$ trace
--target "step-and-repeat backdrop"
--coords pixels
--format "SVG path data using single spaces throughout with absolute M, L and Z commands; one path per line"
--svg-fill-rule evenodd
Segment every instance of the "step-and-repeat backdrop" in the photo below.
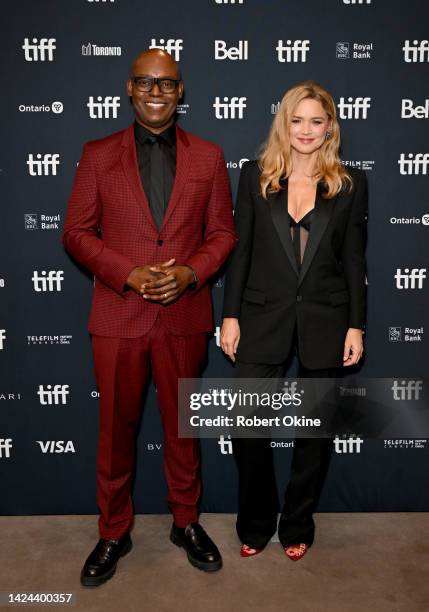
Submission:
M 134 55 L 149 47 L 163 47 L 180 62 L 186 90 L 177 118 L 184 128 L 222 145 L 234 194 L 242 162 L 256 155 L 285 91 L 299 80 L 316 79 L 333 93 L 342 127 L 344 165 L 366 169 L 370 192 L 368 260 L 368 315 L 365 358 L 361 376 L 396 378 L 394 400 L 418 398 L 428 362 L 428 259 L 429 217 L 428 180 L 429 155 L 428 134 L 429 5 L 422 0 L 163 0 L 154 3 L 137 0 L 7 0 L 2 3 L 1 53 L 3 64 L 1 107 L 2 131 L 0 161 L 1 200 L 0 223 L 0 452 L 1 494 L 0 511 L 4 514 L 95 513 L 95 463 L 98 405 L 87 326 L 93 279 L 64 253 L 61 236 L 69 192 L 84 143 L 126 127 L 133 119 L 124 84 Z M 319 508 L 323 511 L 429 511 L 429 446 L 426 439 L 369 439 L 335 440 L 333 458 Z M 166 512 L 162 430 L 153 387 L 149 387 L 144 403 L 135 482 L 135 507 L 138 512 Z M 203 440 L 203 511 L 230 512 L 236 509 L 236 470 L 229 439 Z M 233 369 L 219 349 L 219 329 L 224 280 L 221 275 L 212 286 L 217 325 L 211 343 L 206 377 L 233 376 Z M 292 442 L 272 440 L 281 491 L 288 479 Z

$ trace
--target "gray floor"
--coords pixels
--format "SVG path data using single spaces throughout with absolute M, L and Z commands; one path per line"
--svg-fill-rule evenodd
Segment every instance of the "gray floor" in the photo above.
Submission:
M 249 610 L 308 612 L 330 611 L 361 612 L 367 608 L 377 612 L 410 611 L 429 611 L 429 513 L 406 513 L 386 514 L 316 514 L 317 531 L 316 542 L 302 561 L 294 563 L 287 559 L 278 543 L 273 542 L 263 553 L 254 558 L 242 559 L 239 555 L 239 544 L 234 531 L 235 515 L 203 514 L 200 520 L 220 548 L 224 559 L 224 570 L 208 575 L 189 566 L 183 551 L 169 543 L 170 516 L 137 515 L 133 535 L 134 549 L 120 563 L 116 574 L 111 581 L 95 589 L 81 588 L 79 581 L 80 567 L 97 540 L 96 516 L 0 517 L 0 591 L 25 592 L 31 591 L 72 592 L 76 593 L 76 605 L 71 609 L 81 611 L 125 612 L 150 611 L 199 612 Z M 27 606 L 20 609 L 37 610 L 41 607 Z

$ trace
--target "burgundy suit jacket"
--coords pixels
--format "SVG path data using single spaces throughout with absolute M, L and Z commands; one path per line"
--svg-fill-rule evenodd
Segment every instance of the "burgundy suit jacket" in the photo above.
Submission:
M 210 288 L 207 281 L 220 267 L 236 243 L 229 179 L 220 147 L 184 131 L 177 126 L 177 149 L 175 182 L 161 228 L 156 228 L 140 179 L 132 124 L 126 129 L 102 139 L 86 143 L 76 174 L 68 206 L 63 236 L 64 246 L 73 257 L 95 275 L 95 286 L 89 324 L 89 333 L 112 337 L 138 337 L 149 331 L 158 315 L 172 334 L 186 335 L 210 331 L 214 327 Z M 177 265 L 190 265 L 199 279 L 194 291 L 187 290 L 175 303 L 165 306 L 147 301 L 124 285 L 131 271 L 137 266 L 160 263 L 173 257 Z

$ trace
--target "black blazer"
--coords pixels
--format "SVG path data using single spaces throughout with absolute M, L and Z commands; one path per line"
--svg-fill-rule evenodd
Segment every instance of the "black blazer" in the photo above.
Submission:
M 295 326 L 297 332 L 299 355 L 305 368 L 318 369 L 342 366 L 345 335 L 349 327 L 364 329 L 366 293 L 365 274 L 365 256 L 367 213 L 367 182 L 365 172 L 357 169 L 348 169 L 353 181 L 352 191 L 345 189 L 332 199 L 322 198 L 323 188 L 320 182 L 317 188 L 314 216 L 300 272 L 295 259 L 287 211 L 287 180 L 282 183 L 283 189 L 264 200 L 260 194 L 259 176 L 260 170 L 256 161 L 244 163 L 241 171 L 235 213 L 236 228 L 239 240 L 228 261 L 223 311 L 223 317 L 238 317 L 241 333 L 236 360 L 244 362 L 273 364 L 285 361 L 291 351 Z

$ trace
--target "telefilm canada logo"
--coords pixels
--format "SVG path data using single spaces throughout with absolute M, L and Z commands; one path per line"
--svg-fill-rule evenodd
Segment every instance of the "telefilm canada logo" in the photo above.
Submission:
M 375 160 L 341 160 L 341 163 L 346 167 L 356 168 L 361 169 L 367 171 L 373 170 L 375 166 Z
M 373 59 L 374 47 L 374 43 L 346 42 L 336 42 L 336 55 L 337 59 L 347 59 L 364 60 Z
M 60 228 L 61 214 L 53 215 L 48 215 L 40 213 L 25 213 L 24 216 L 25 230 L 59 230 Z
M 427 439 L 384 439 L 384 449 L 393 449 L 395 450 L 400 449 L 422 449 L 426 448 L 427 444 Z
M 27 335 L 27 345 L 71 345 L 72 335 Z

